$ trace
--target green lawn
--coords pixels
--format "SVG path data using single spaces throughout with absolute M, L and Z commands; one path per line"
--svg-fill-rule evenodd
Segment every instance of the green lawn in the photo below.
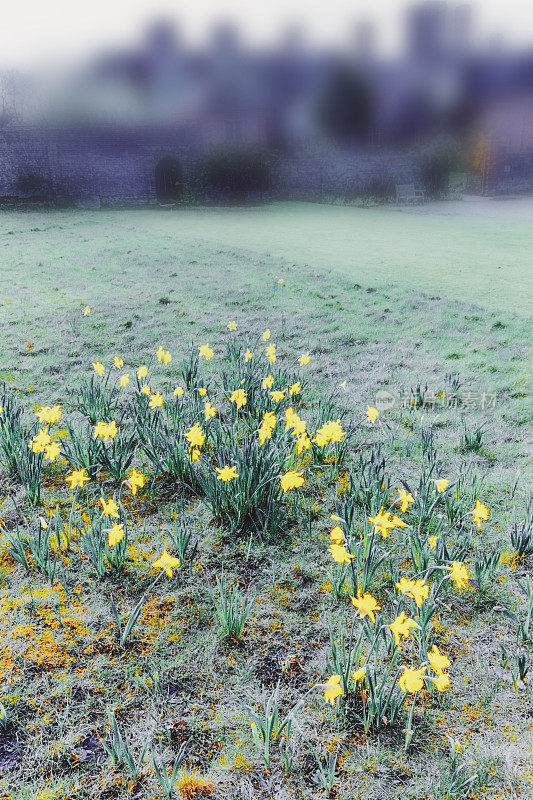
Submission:
M 220 387 L 220 366 L 230 336 L 226 323 L 235 320 L 238 340 L 266 364 L 260 334 L 268 327 L 279 352 L 277 364 L 301 371 L 305 398 L 298 412 L 312 423 L 320 399 L 332 396 L 349 438 L 346 467 L 358 482 L 363 460 L 379 447 L 393 488 L 405 480 L 415 487 L 432 446 L 436 447 L 438 477 L 463 481 L 455 499 L 464 512 L 477 497 L 491 509 L 479 535 L 469 519 L 466 561 L 470 567 L 500 549 L 504 557 L 483 586 L 473 577 L 471 593 L 447 592 L 436 619 L 435 639 L 451 659 L 451 691 L 427 697 L 415 716 L 416 735 L 408 755 L 403 752 L 404 733 L 386 729 L 378 736 L 335 714 L 316 689 L 298 712 L 293 772 L 285 776 L 278 747 L 268 771 L 254 745 L 244 703 L 254 703 L 280 679 L 282 706 L 286 710 L 329 675 L 330 627 L 337 635 L 353 616 L 351 604 L 334 598 L 329 580 L 336 567 L 327 551 L 331 513 L 345 496 L 332 465 L 313 471 L 301 495 L 294 492 L 286 529 L 273 540 L 231 535 L 218 525 L 200 497 L 186 493 L 137 451 L 134 464 L 149 476 L 145 490 L 124 500 L 132 520 L 131 548 L 124 572 L 98 580 L 75 547 L 61 557 L 66 594 L 33 567 L 28 574 L 0 549 L 0 700 L 8 710 L 8 725 L 0 725 L 0 797 L 4 800 L 111 800 L 126 797 L 149 800 L 161 797 L 150 758 L 134 786 L 124 765 L 112 768 L 97 737 L 109 742 L 105 715 L 113 708 L 137 755 L 148 737 L 166 764 L 185 741 L 187 763 L 213 782 L 215 800 L 320 800 L 311 745 L 325 761 L 328 752 L 338 752 L 334 796 L 348 800 L 460 800 L 520 800 L 529 796 L 527 684 L 513 682 L 499 645 L 516 652 L 516 624 L 502 613 L 504 606 L 524 618 L 531 561 L 513 558 L 509 526 L 525 519 L 530 490 L 531 453 L 527 446 L 532 416 L 528 396 L 531 330 L 526 305 L 531 229 L 527 221 L 298 204 L 276 204 L 262 208 L 8 212 L 0 215 L 0 377 L 24 405 L 28 422 L 34 405 L 61 403 L 66 418 L 78 387 L 99 359 L 107 368 L 118 355 L 133 378 L 121 396 L 134 399 L 134 371 L 162 346 L 173 354 L 168 367 L 156 364 L 150 382 L 171 404 L 187 347 L 210 343 L 216 358 L 200 367 L 215 404 L 233 413 Z M 124 618 L 150 583 L 149 566 L 181 519 L 198 543 L 194 568 L 159 582 L 147 601 L 130 645 L 121 651 L 110 605 L 113 596 Z M 59 461 L 46 469 L 43 509 L 30 507 L 18 482 L 0 471 L 0 534 L 6 542 L 24 522 L 59 507 L 64 517 L 71 507 L 63 476 L 71 468 Z M 208 587 L 222 571 L 255 600 L 241 643 L 220 640 Z M 381 619 L 389 621 L 394 593 L 390 570 L 415 571 L 398 531 L 379 545 L 392 548 L 372 588 L 382 604 Z M 80 511 L 95 513 L 99 498 L 119 491 L 106 476 L 88 484 Z M 421 408 L 400 402 L 406 392 L 426 389 L 449 400 Z M 374 426 L 364 420 L 380 389 L 396 398 Z M 436 535 L 449 526 L 451 548 L 460 536 L 442 507 L 432 524 Z M 477 450 L 461 446 L 464 427 L 471 433 L 482 427 L 482 444 Z M 452 775 L 460 764 L 473 780 L 469 794 Z M 357 540 L 367 517 L 359 506 L 354 524 Z M 300 370 L 295 358 L 308 350 L 312 363 Z M 407 512 L 409 530 L 418 523 Z

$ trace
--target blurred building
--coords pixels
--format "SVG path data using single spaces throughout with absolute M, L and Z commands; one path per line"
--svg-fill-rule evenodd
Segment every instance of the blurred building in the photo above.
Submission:
M 512 53 L 492 48 L 474 48 L 471 6 L 435 0 L 412 5 L 406 17 L 404 54 L 394 59 L 379 58 L 376 50 L 377 30 L 368 23 L 358 23 L 344 53 L 309 50 L 299 29 L 290 29 L 275 49 L 250 50 L 232 27 L 218 26 L 204 50 L 190 50 L 173 27 L 162 22 L 151 27 L 137 47 L 100 56 L 91 63 L 68 74 L 51 90 L 31 93 L 31 86 L 11 77 L 0 84 L 0 198 L 37 198 L 86 204 L 177 202 L 186 200 L 257 199 L 268 196 L 322 198 L 330 195 L 390 197 L 398 183 L 416 183 L 433 196 L 446 191 L 449 171 L 461 168 L 468 176 L 470 190 L 488 193 L 533 189 L 533 53 Z

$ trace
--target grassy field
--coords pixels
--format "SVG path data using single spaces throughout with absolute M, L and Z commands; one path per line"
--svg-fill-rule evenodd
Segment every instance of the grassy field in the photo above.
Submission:
M 232 411 L 221 385 L 223 373 L 241 374 L 225 354 L 231 341 L 253 350 L 250 376 L 275 375 L 281 389 L 284 367 L 303 384 L 302 394 L 289 399 L 313 432 L 324 419 L 320 401 L 334 397 L 329 419 L 341 419 L 346 447 L 334 449 L 336 464 L 316 452 L 299 460 L 307 483 L 280 500 L 286 517 L 281 529 L 264 536 L 222 524 L 199 484 L 192 491 L 154 465 L 139 445 L 132 462 L 148 479 L 135 498 L 102 471 L 80 492 L 72 542 L 51 556 L 61 578 L 51 580 L 32 558 L 27 570 L 10 555 L 9 545 L 40 517 L 57 513 L 68 527 L 72 503 L 63 477 L 73 468 L 62 457 L 44 468 L 42 506 L 32 507 L 17 476 L 1 473 L 0 515 L 4 545 L 0 559 L 1 695 L 6 717 L 0 724 L 0 798 L 136 798 L 150 800 L 164 796 L 154 765 L 170 765 L 183 743 L 185 754 L 174 796 L 254 800 L 325 797 L 328 757 L 336 755 L 330 795 L 347 800 L 383 798 L 524 798 L 531 795 L 529 702 L 531 672 L 521 680 L 516 655 L 532 660 L 525 628 L 529 558 L 519 558 L 510 539 L 511 524 L 526 520 L 531 476 L 529 379 L 531 331 L 523 277 L 528 271 L 533 235 L 527 221 L 404 213 L 389 210 L 277 204 L 266 208 L 241 209 L 6 213 L 0 217 L 0 379 L 23 405 L 28 426 L 38 405 L 62 404 L 63 417 L 82 427 L 76 393 L 98 359 L 108 369 L 118 355 L 132 380 L 120 394 L 124 421 L 139 398 L 134 378 L 138 365 L 151 363 L 150 384 L 170 408 L 187 353 L 208 341 L 216 356 L 201 366 L 197 385 L 206 385 L 220 425 L 230 424 Z M 331 641 L 360 622 L 350 601 L 350 570 L 335 590 L 341 570 L 328 553 L 331 518 L 348 504 L 376 447 L 385 460 L 387 506 L 396 502 L 395 488 L 407 481 L 417 501 L 403 516 L 408 527 L 379 542 L 385 559 L 369 589 L 381 605 L 376 625 L 390 624 L 399 608 L 393 579 L 418 574 L 410 544 L 414 530 L 447 538 L 452 560 L 465 561 L 470 571 L 469 591 L 459 592 L 448 582 L 437 598 L 435 559 L 448 563 L 441 550 L 423 546 L 436 613 L 431 622 L 431 638 L 450 659 L 450 690 L 418 692 L 410 747 L 405 750 L 405 719 L 365 729 L 356 715 L 368 700 L 368 690 L 355 686 L 332 707 L 320 687 L 333 672 Z M 78 533 L 96 515 L 101 494 L 119 499 L 130 522 L 125 564 L 98 579 Z M 289 738 L 272 742 L 272 761 L 267 765 L 252 735 L 250 713 L 279 683 L 280 708 L 286 713 L 301 700 Z M 221 574 L 254 601 L 241 638 L 222 638 L 211 591 Z M 166 545 L 176 554 L 172 538 L 182 523 L 197 544 L 194 558 L 150 589 L 156 573 L 150 566 Z M 113 743 L 107 715 L 113 711 L 137 758 L 147 740 L 152 743 L 138 774 L 105 751 Z M 426 521 L 416 515 L 419 481 L 433 463 L 432 477 L 450 480 L 451 487 Z M 368 503 L 358 500 L 346 540 L 354 549 L 369 538 Z M 111 606 L 113 597 L 123 620 L 147 590 L 142 614 L 124 648 Z M 379 405 L 378 392 L 389 392 L 394 401 L 373 424 L 366 420 L 366 407 Z M 478 498 L 491 513 L 478 534 L 469 511 Z M 261 334 L 268 327 L 277 346 L 276 365 L 266 362 Z M 418 634 L 413 632 L 393 658 L 413 663 Z M 188 392 L 188 410 L 207 427 L 196 393 Z M 153 359 L 159 345 L 173 354 L 167 367 Z M 295 359 L 309 350 L 311 363 L 300 367 Z M 288 397 L 273 409 L 282 421 Z M 369 497 L 382 496 L 375 480 Z M 418 607 L 404 607 L 420 621 Z

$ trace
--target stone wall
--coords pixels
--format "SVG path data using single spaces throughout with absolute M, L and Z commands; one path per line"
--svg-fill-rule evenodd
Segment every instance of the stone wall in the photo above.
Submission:
M 0 202 L 11 199 L 32 200 L 92 207 L 103 205 L 136 205 L 156 203 L 155 169 L 159 160 L 169 155 L 176 158 L 182 171 L 186 193 L 194 194 L 194 175 L 204 152 L 197 137 L 171 128 L 118 129 L 111 126 L 101 126 L 93 129 L 13 128 L 0 130 Z M 344 197 L 370 196 L 385 199 L 395 195 L 395 184 L 410 183 L 422 186 L 422 169 L 417 153 L 401 154 L 383 150 L 348 152 L 302 149 L 297 153 L 275 159 L 272 174 L 272 196 L 316 200 Z M 500 160 L 490 177 L 490 193 L 533 189 L 533 154 Z
M 331 196 L 356 197 L 360 196 L 383 197 L 395 196 L 395 184 L 418 183 L 420 179 L 420 168 L 414 155 L 396 154 L 387 151 L 363 152 L 327 152 L 321 153 L 302 153 L 281 162 L 278 166 L 278 177 L 280 190 L 289 196 L 310 199 L 319 199 Z
M 143 204 L 156 202 L 155 189 L 155 167 L 160 158 L 170 153 L 180 161 L 186 180 L 194 160 L 191 148 L 170 133 L 151 130 L 126 131 L 109 128 L 93 130 L 38 129 L 27 128 L 0 130 L 0 198 L 45 199 L 58 203 L 74 203 L 82 206 Z

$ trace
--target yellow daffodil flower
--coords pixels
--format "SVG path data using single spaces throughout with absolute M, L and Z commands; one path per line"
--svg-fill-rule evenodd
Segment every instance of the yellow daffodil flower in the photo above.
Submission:
M 478 500 L 476 499 L 475 506 L 471 513 L 472 513 L 473 520 L 477 527 L 478 531 L 481 531 L 481 525 L 482 521 L 487 521 L 489 517 L 490 513 L 488 507 Z
M 367 406 L 367 411 L 366 418 L 373 424 L 374 424 L 379 415 L 379 411 L 375 408 L 368 405 Z
M 381 609 L 381 607 L 374 596 L 367 592 L 363 593 L 364 594 L 358 593 L 357 597 L 351 597 L 351 602 L 358 612 L 360 618 L 362 619 L 366 616 L 368 616 L 374 625 L 376 620 L 374 612 Z
M 270 364 L 271 364 L 275 363 L 276 359 L 276 348 L 275 344 L 271 344 L 267 346 L 266 351 L 266 356 Z
M 326 687 L 323 694 L 325 700 L 335 707 L 338 696 L 344 696 L 344 692 L 340 684 L 340 674 L 335 674 L 330 676 L 326 683 Z
M 427 669 L 425 666 L 418 669 L 406 667 L 403 668 L 404 671 L 398 680 L 398 684 L 402 690 L 411 693 L 415 693 L 421 690 L 424 684 L 423 678 Z
M 35 453 L 43 453 L 46 447 L 50 445 L 52 440 L 48 433 L 47 428 L 42 428 L 44 429 L 39 430 L 37 435 L 33 437 L 31 441 L 28 446 Z
M 114 499 L 110 497 L 107 501 L 101 496 L 99 503 L 100 502 L 102 506 L 102 513 L 106 516 L 114 517 L 118 518 L 119 516 L 118 512 L 119 508 L 117 504 Z
M 135 468 L 132 468 L 130 471 L 126 482 L 129 486 L 133 495 L 136 495 L 139 488 L 143 488 L 145 484 L 146 479 L 144 474 Z
M 204 360 L 210 360 L 212 359 L 214 355 L 214 351 L 212 350 L 208 344 L 203 345 L 199 346 L 198 350 L 200 355 L 206 359 Z
M 163 406 L 164 402 L 163 396 L 158 392 L 154 392 L 156 393 L 152 393 L 149 403 L 149 407 L 153 409 L 158 408 Z
M 239 390 L 234 390 L 230 396 L 229 401 L 236 404 L 237 409 L 239 410 L 246 405 L 247 399 L 245 390 L 241 389 L 237 389 Z
M 276 403 L 280 402 L 281 400 L 285 398 L 286 394 L 286 390 L 274 390 L 270 392 L 271 399 Z
M 56 460 L 56 459 L 60 454 L 61 448 L 58 442 L 53 441 L 45 447 L 44 454 L 44 459 L 52 462 Z
M 224 468 L 214 467 L 218 474 L 217 479 L 225 482 L 229 482 L 233 479 L 239 477 L 235 466 L 230 467 L 226 466 L 222 467 Z
M 408 510 L 409 506 L 415 502 L 412 494 L 402 488 L 395 489 L 399 493 L 399 497 L 396 502 L 400 505 L 400 512 L 404 513 Z
M 91 480 L 87 472 L 84 468 L 76 469 L 69 475 L 65 477 L 65 481 L 70 485 L 71 490 L 77 487 L 83 488 L 85 484 Z
M 428 653 L 428 659 L 431 667 L 437 675 L 443 675 L 445 670 L 450 666 L 450 661 L 448 657 L 441 653 L 437 645 L 434 645 Z
M 112 528 L 108 532 L 108 546 L 110 547 L 114 546 L 120 542 L 123 538 L 125 534 L 124 528 L 122 524 L 117 523 L 113 523 Z
M 393 633 L 396 645 L 400 645 L 402 635 L 406 639 L 409 637 L 411 629 L 417 629 L 419 626 L 413 619 L 409 618 L 405 612 L 401 612 L 400 614 L 391 624 L 387 626 L 391 631 Z
M 454 561 L 451 567 L 449 567 L 450 571 L 450 577 L 459 591 L 467 590 L 469 587 L 468 579 L 469 581 L 470 574 L 466 565 L 460 562 Z
M 53 425 L 61 419 L 62 415 L 62 411 L 60 405 L 53 406 L 43 406 L 35 411 L 35 414 L 41 424 Z
M 190 429 L 185 436 L 185 438 L 193 447 L 200 448 L 202 447 L 205 441 L 205 436 L 199 423 L 197 421 Z
M 157 560 L 152 563 L 152 568 L 156 569 L 160 569 L 164 570 L 168 577 L 173 577 L 173 569 L 180 567 L 180 562 L 179 558 L 172 557 L 165 548 L 161 556 Z
M 323 447 L 330 443 L 336 443 L 342 441 L 345 434 L 340 423 L 340 419 L 335 421 L 328 421 L 320 428 L 316 432 L 315 436 L 312 441 L 319 446 Z
M 283 474 L 280 478 L 280 484 L 283 492 L 287 493 L 294 488 L 298 488 L 304 485 L 305 481 L 303 472 L 294 470 L 290 470 Z

